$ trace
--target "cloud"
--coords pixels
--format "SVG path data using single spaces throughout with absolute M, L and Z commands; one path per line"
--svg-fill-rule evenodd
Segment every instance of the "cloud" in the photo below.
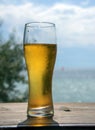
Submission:
M 17 30 L 17 37 L 18 35 L 19 39 L 22 39 L 23 33 L 24 24 L 27 22 L 36 21 L 42 21 L 53 22 L 56 24 L 57 34 L 58 43 L 59 45 L 68 46 L 80 46 L 95 45 L 95 6 L 91 7 L 92 6 L 83 8 L 82 6 L 65 4 L 63 3 L 57 3 L 49 7 L 50 6 L 42 5 L 37 5 L 33 3 L 28 2 L 23 4 L 17 5 L 13 5 L 11 4 L 7 5 L 1 4 L 0 7 L 0 18 L 4 19 L 4 23 L 6 28 L 6 31 L 9 32 L 14 28 Z M 88 2 L 87 0 L 86 2 Z
M 81 2 L 81 5 L 85 6 L 89 5 L 90 1 L 91 0 L 85 0 Z

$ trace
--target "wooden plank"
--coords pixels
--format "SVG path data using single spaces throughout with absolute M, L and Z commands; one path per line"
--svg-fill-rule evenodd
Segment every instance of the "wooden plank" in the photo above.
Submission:
M 72 125 L 70 126 L 75 125 L 81 126 L 85 125 L 83 126 L 92 125 L 94 126 L 95 124 L 95 103 L 63 103 L 61 104 L 55 105 L 55 115 L 54 119 L 58 121 L 60 125 L 65 126 Z
M 0 103 L 0 126 L 15 126 L 20 122 L 26 119 L 26 115 L 27 105 L 26 103 Z
M 60 124 L 58 125 L 60 126 L 95 126 L 95 103 L 56 103 L 58 104 L 54 104 L 54 117 L 53 119 Z M 27 103 L 0 103 L 0 127 L 5 127 L 9 126 L 12 127 L 12 126 L 16 127 L 18 123 L 22 122 L 22 121 L 26 120 L 27 114 L 26 116 L 27 112 Z

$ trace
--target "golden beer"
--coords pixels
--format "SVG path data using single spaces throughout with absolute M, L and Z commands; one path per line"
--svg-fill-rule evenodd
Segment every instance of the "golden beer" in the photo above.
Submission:
M 28 72 L 29 86 L 29 90 L 28 107 L 28 116 L 36 116 L 37 113 L 37 116 L 49 116 L 50 113 L 50 116 L 53 116 L 53 109 L 52 92 L 52 76 L 55 62 L 56 56 L 56 51 L 57 47 L 56 44 L 44 44 L 38 43 L 40 44 L 32 43 L 25 43 L 24 46 L 24 51 L 26 63 Z M 40 112 L 36 113 L 38 109 L 39 111 Z
M 27 120 L 26 120 L 18 125 L 21 126 L 51 126 L 56 123 L 53 119 L 54 112 L 52 94 L 52 80 L 53 72 L 56 56 L 57 49 L 56 38 L 56 28 L 54 23 L 46 22 L 31 22 L 25 24 L 23 40 L 24 51 L 25 59 L 28 75 L 29 90 L 28 101 L 27 116 Z

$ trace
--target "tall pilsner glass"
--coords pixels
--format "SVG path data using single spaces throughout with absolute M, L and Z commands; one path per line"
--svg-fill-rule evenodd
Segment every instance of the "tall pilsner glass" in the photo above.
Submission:
M 27 69 L 28 74 L 29 86 L 29 94 L 28 101 L 27 116 L 30 118 L 42 118 L 49 117 L 47 118 L 53 117 L 54 113 L 53 103 L 52 96 L 52 80 L 53 72 L 56 56 L 57 49 L 56 40 L 55 24 L 46 22 L 33 22 L 25 24 L 24 35 L 24 52 Z

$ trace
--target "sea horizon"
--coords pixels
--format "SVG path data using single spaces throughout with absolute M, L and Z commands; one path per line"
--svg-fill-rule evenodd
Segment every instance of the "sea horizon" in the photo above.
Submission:
M 54 103 L 59 102 L 95 102 L 95 68 L 62 68 L 64 67 L 54 70 L 52 81 L 52 93 L 53 101 Z M 24 90 L 23 91 L 23 92 L 27 90 L 28 88 L 28 84 L 23 85 L 19 84 L 17 88 L 20 91 Z M 26 75 L 27 79 L 28 78 L 27 76 L 27 72 Z
M 95 68 L 66 68 L 64 68 L 59 69 L 54 72 L 53 81 L 53 96 L 54 102 L 95 102 L 95 93 L 94 95 L 95 91 Z

